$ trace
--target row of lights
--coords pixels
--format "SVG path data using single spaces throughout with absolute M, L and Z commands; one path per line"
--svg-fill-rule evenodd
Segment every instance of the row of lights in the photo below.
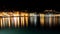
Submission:
M 1 28 L 6 26 L 7 25 L 8 25 L 10 29 L 11 25 L 12 22 L 12 26 L 13 24 L 16 28 L 18 26 L 19 28 L 21 24 L 21 27 L 24 27 L 25 23 L 27 27 L 28 25 L 28 19 L 30 19 L 31 24 L 35 23 L 34 24 L 36 27 L 37 22 L 37 16 L 41 17 L 40 18 L 40 25 L 44 26 L 45 22 L 48 23 L 49 23 L 50 27 L 52 23 L 52 19 L 54 23 L 57 24 L 58 18 L 59 15 L 60 17 L 60 14 L 48 14 L 50 15 L 44 14 L 38 14 L 38 15 L 35 13 L 29 13 L 17 12 L 11 13 L 13 12 L 9 12 L 5 13 L 7 12 L 2 12 L 1 14 L 0 12 L 0 17 L 3 17 L 1 18 L 0 18 L 0 22 Z M 55 19 L 52 18 L 53 16 L 54 18 Z M 6 15 L 6 19 L 5 17 Z M 13 17 L 12 18 L 12 16 L 13 16 Z M 20 17 L 19 18 L 19 16 L 20 16 Z M 31 18 L 29 18 L 29 17 L 30 17 Z

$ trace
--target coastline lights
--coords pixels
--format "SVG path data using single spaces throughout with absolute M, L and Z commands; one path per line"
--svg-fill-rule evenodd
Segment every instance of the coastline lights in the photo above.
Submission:
M 29 24 L 32 25 L 34 24 L 34 26 L 39 25 L 37 24 L 38 22 L 37 23 L 38 20 L 39 19 L 40 23 L 38 23 L 42 26 L 44 26 L 46 23 L 46 25 L 49 24 L 49 26 L 52 26 L 53 23 L 54 27 L 56 25 L 59 23 L 60 23 L 60 14 L 49 13 L 43 14 L 45 13 L 40 13 L 38 14 L 34 12 L 35 13 L 31 13 L 23 12 L 16 11 L 14 12 L 0 12 L 0 24 L 1 28 L 9 26 L 8 27 L 10 28 L 12 26 L 16 27 L 14 28 L 19 27 L 17 28 L 21 27 L 25 27 L 24 26 L 28 27 Z M 30 20 L 30 24 L 29 22 Z M 39 17 L 39 18 L 38 18 L 38 17 Z
M 13 12 L 15 13 L 11 12 L 9 12 L 5 13 L 7 12 L 2 12 L 1 14 L 0 12 L 1 16 L 0 14 L 0 20 L 1 28 L 4 27 L 6 27 L 6 25 L 10 27 L 9 28 L 12 26 L 15 26 L 15 29 L 18 25 L 19 28 L 21 24 L 21 27 L 24 27 L 26 23 L 26 27 L 28 27 L 28 17 L 29 17 L 28 13 L 20 12 Z M 20 14 L 19 15 L 19 13 L 20 13 Z

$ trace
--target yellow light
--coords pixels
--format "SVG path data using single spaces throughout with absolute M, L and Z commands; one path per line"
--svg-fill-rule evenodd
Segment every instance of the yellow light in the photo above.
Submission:
M 9 27 L 10 29 L 10 16 L 8 19 Z
M 5 28 L 5 22 L 4 18 L 2 18 L 3 20 L 3 25 Z
M 2 18 L 1 21 L 1 29 L 3 25 L 2 24 Z
M 17 16 L 18 27 L 20 27 L 19 16 L 19 12 L 17 12 L 17 14 L 18 18 Z
M 28 26 L 28 17 L 25 17 L 26 22 L 26 26 Z
M 20 14 L 21 18 L 21 27 L 24 26 L 24 13 L 22 13 Z
M 40 14 L 40 23 L 43 27 L 44 25 L 44 14 Z
M 52 24 L 52 16 L 49 16 L 49 26 L 53 25 Z
M 18 19 L 18 28 L 20 25 L 19 20 L 19 16 Z
M 26 26 L 28 26 L 28 14 L 26 12 L 25 15 Z
M 23 25 L 23 27 L 26 21 L 26 26 L 28 26 L 28 13 L 22 13 L 20 14 L 21 18 L 21 25 Z

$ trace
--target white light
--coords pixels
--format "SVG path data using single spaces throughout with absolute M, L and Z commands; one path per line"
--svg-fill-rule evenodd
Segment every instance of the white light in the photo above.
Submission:
M 16 17 L 14 17 L 15 28 L 17 25 Z
M 34 18 L 34 24 L 36 27 L 37 21 L 37 15 L 35 13 Z
M 32 25 L 34 21 L 34 13 L 30 13 L 30 21 Z
M 34 17 L 32 16 L 30 16 L 30 21 L 32 25 L 33 23 Z

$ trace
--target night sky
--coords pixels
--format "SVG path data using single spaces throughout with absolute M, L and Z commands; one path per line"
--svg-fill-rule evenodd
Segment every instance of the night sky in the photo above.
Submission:
M 44 0 L 45 1 L 41 0 L 40 1 L 38 0 L 33 1 L 31 0 L 27 1 L 23 0 L 17 1 L 19 0 L 16 0 L 12 1 L 14 0 L 11 1 L 7 0 L 9 1 L 6 0 L 2 1 L 4 0 L 0 0 L 0 11 L 2 9 L 3 10 L 7 9 L 16 10 L 32 10 L 36 11 L 40 10 L 41 11 L 47 9 L 52 9 L 60 11 L 60 9 L 59 5 L 60 7 L 59 3 L 60 5 L 59 1 L 55 1 L 57 0 L 52 1 Z
M 34 12 L 42 12 L 47 9 L 52 9 L 58 11 L 60 11 L 60 4 L 59 6 L 60 2 L 58 1 L 53 0 L 55 1 L 46 1 L 48 0 L 43 1 L 39 0 L 41 1 L 37 0 L 38 1 L 34 0 L 36 1 L 27 0 L 29 1 L 22 0 L 18 1 L 19 0 L 16 0 L 12 1 L 14 0 L 11 1 L 7 0 L 9 1 L 6 0 L 2 1 L 4 0 L 0 0 L 0 10 L 27 10 L 31 12 L 31 11 Z M 60 32 L 59 29 L 59 25 L 58 27 L 50 29 L 51 28 L 47 28 L 41 27 L 43 28 L 39 27 L 41 28 L 36 27 L 38 28 L 34 27 L 22 28 L 12 28 L 8 29 L 10 28 L 0 29 L 0 34 L 52 34 L 59 33 Z

